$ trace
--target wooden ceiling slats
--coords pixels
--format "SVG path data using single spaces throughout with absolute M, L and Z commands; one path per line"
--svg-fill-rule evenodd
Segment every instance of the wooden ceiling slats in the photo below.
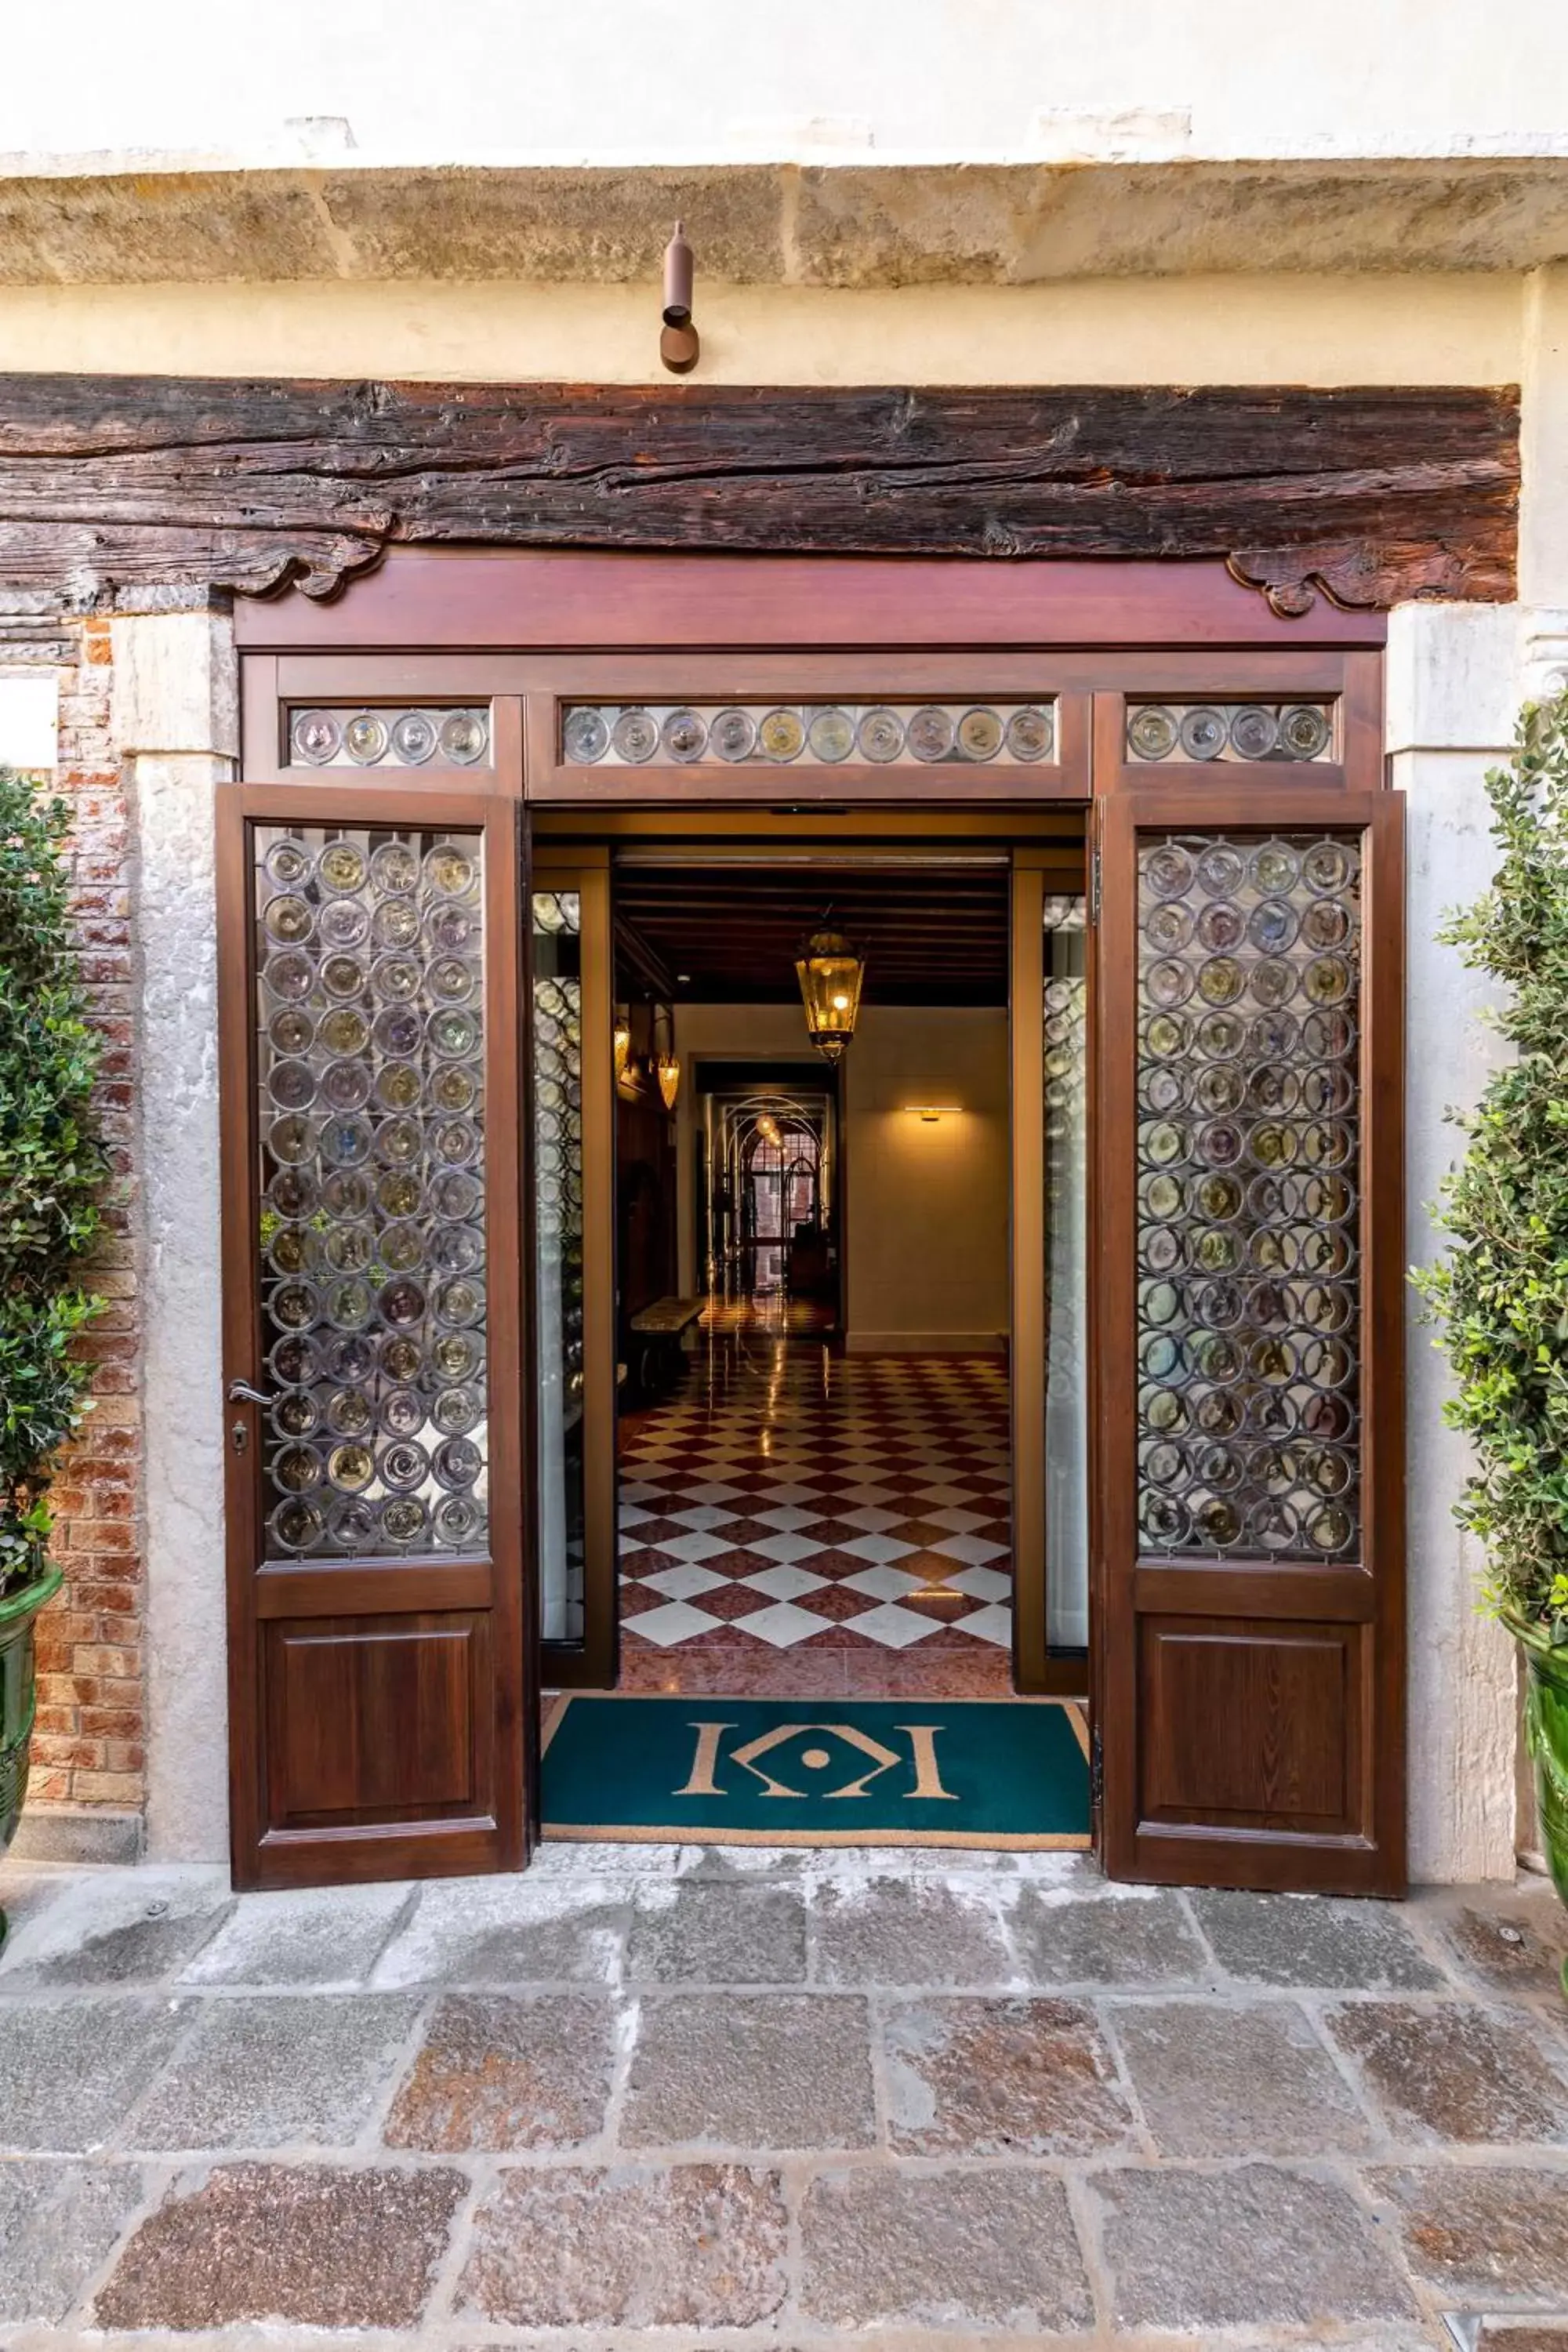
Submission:
M 1005 866 L 851 867 L 654 866 L 646 857 L 616 868 L 615 897 L 618 920 L 629 927 L 641 951 L 629 961 L 645 968 L 651 959 L 689 978 L 674 987 L 675 1001 L 788 1003 L 796 996 L 793 961 L 801 940 L 830 912 L 832 924 L 846 930 L 867 960 L 866 1003 L 1005 1004 L 1008 982 L 1009 882 Z M 1060 887 L 1070 888 L 1080 876 L 1081 863 L 1066 856 Z

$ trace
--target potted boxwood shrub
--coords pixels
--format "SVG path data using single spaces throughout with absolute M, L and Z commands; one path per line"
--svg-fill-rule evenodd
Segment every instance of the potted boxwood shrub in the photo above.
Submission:
M 68 912 L 68 875 L 62 850 L 70 814 L 63 800 L 40 801 L 26 779 L 0 767 L 0 1856 L 14 1837 L 26 1791 L 35 1706 L 34 1629 L 37 1614 L 63 1580 L 48 1557 L 48 1485 L 55 1455 L 80 1422 L 90 1368 L 72 1355 L 71 1339 L 101 1305 L 77 1277 L 97 1234 L 106 1159 L 91 1130 L 89 1106 L 100 1041 L 88 1024 Z
M 1568 1904 L 1568 695 L 1524 708 L 1512 761 L 1486 778 L 1500 861 L 1489 890 L 1439 935 L 1500 986 L 1496 1023 L 1515 1055 L 1492 1076 L 1474 1113 L 1453 1116 L 1468 1139 L 1462 1159 L 1445 1181 L 1436 1222 L 1451 1244 L 1440 1264 L 1415 1275 L 1458 1381 L 1445 1416 L 1471 1438 L 1479 1459 L 1457 1513 L 1485 1544 L 1489 1573 L 1483 1599 L 1512 1633 L 1526 1658 L 1526 1732 L 1534 1764 L 1543 1843 L 1558 1894 Z

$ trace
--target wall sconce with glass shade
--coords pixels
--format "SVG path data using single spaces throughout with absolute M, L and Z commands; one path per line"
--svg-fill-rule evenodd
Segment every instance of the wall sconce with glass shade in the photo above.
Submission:
M 907 1114 L 917 1117 L 924 1123 L 937 1123 L 942 1117 L 955 1115 L 963 1107 L 959 1105 L 952 1104 L 909 1103 L 902 1107 Z
M 854 1034 L 865 975 L 865 962 L 844 934 L 823 925 L 802 944 L 795 962 L 809 1034 L 818 1051 L 831 1063 L 837 1063 Z
M 614 1072 L 616 1082 L 621 1082 L 626 1077 L 631 1045 L 631 1025 L 629 1007 L 616 1006 L 613 1033 Z
M 674 1014 L 672 1006 L 661 1006 L 655 1011 L 655 1053 L 650 1058 L 661 1097 L 667 1111 L 674 1110 L 679 1090 L 681 1066 L 674 1048 Z M 664 1042 L 661 1048 L 658 1044 L 658 1033 L 661 1015 L 664 1025 Z

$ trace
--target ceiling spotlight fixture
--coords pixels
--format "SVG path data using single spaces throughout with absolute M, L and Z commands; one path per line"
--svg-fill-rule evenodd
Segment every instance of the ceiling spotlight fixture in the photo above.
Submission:
M 827 928 L 826 922 L 803 943 L 796 957 L 795 968 L 812 1042 L 829 1062 L 837 1063 L 854 1034 L 866 965 L 844 933 Z
M 678 221 L 664 257 L 664 283 L 660 357 L 666 369 L 679 375 L 690 373 L 697 363 L 701 351 L 699 334 L 692 319 L 694 268 L 693 255 L 681 221 Z

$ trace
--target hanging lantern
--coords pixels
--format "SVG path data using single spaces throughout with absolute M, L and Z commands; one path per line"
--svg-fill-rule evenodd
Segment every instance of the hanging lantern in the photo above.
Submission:
M 614 1068 L 617 1084 L 625 1077 L 630 1051 L 631 1034 L 629 1011 L 625 1008 L 616 1008 L 613 1035 Z
M 679 1059 L 671 1052 L 668 1051 L 660 1055 L 657 1064 L 657 1076 L 660 1094 L 667 1110 L 673 1110 L 677 1100 L 680 1074 Z
M 825 926 L 804 942 L 795 961 L 811 1040 L 828 1061 L 837 1063 L 854 1034 L 866 966 L 846 936 Z

